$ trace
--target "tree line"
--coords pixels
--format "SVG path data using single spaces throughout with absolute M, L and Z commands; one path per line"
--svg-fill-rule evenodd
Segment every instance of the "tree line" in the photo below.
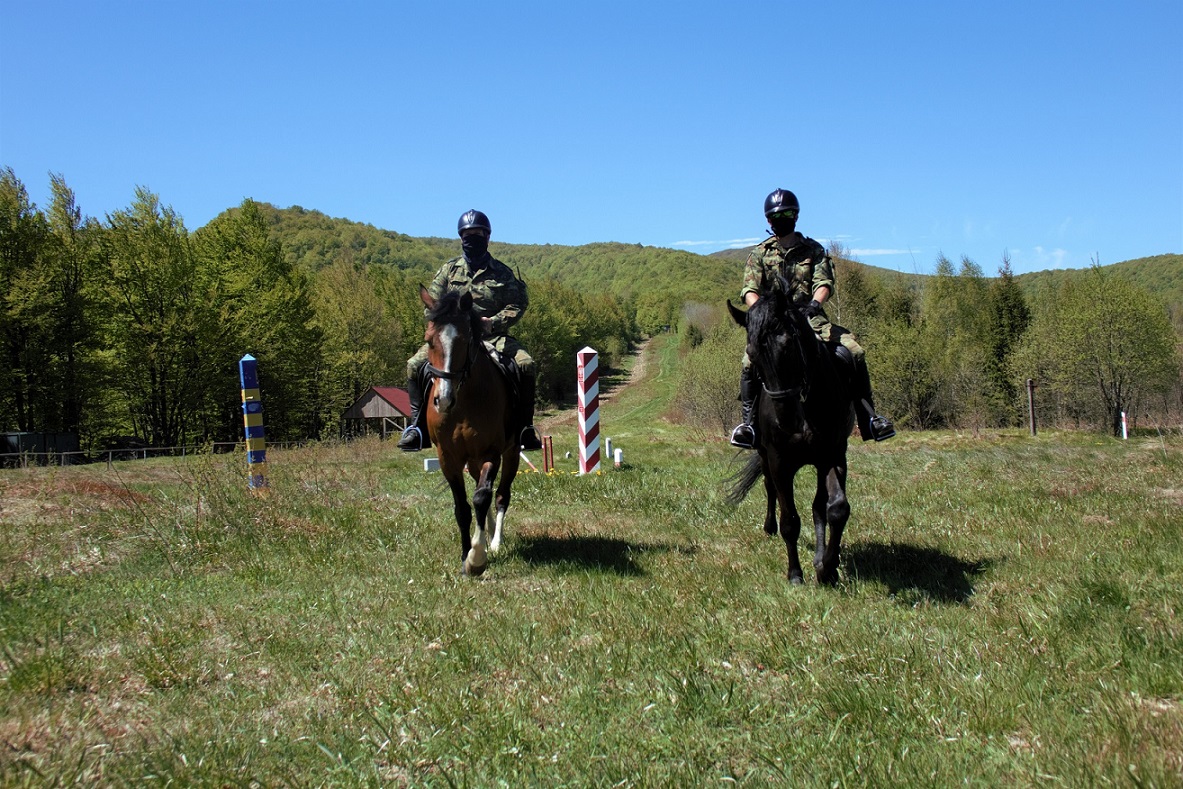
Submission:
M 0 173 L 0 431 L 77 433 L 86 449 L 132 440 L 156 447 L 239 439 L 242 422 L 238 361 L 248 352 L 257 358 L 268 436 L 276 441 L 337 436 L 342 412 L 371 385 L 404 385 L 406 360 L 423 341 L 424 317 L 417 286 L 430 280 L 436 266 L 459 252 L 457 243 L 387 235 L 390 250 L 367 240 L 324 252 L 315 265 L 298 262 L 332 233 L 285 250 L 275 231 L 276 217 L 272 207 L 247 200 L 191 233 L 178 214 L 147 189 L 138 188 L 130 205 L 99 220 L 83 214 L 63 177 L 52 174 L 50 206 L 38 209 L 10 167 Z M 531 307 L 514 332 L 538 362 L 540 397 L 552 400 L 575 396 L 575 353 L 586 344 L 597 348 L 610 366 L 640 337 L 628 306 L 603 291 L 583 293 L 547 277 L 531 277 Z M 404 257 L 374 257 L 382 253 L 400 250 Z
M 147 189 L 136 189 L 132 203 L 100 220 L 83 215 L 62 176 L 50 176 L 51 205 L 40 210 L 10 168 L 0 180 L 0 431 L 77 432 L 88 449 L 125 436 L 157 447 L 237 439 L 242 431 L 237 361 L 248 352 L 258 358 L 268 435 L 277 441 L 336 436 L 341 413 L 371 385 L 403 385 L 405 361 L 422 342 L 424 323 L 417 287 L 459 251 L 458 239 L 412 237 L 296 207 L 281 209 L 248 199 L 191 233 L 177 214 Z M 1005 256 L 995 278 L 965 257 L 958 265 L 940 255 L 933 276 L 904 275 L 863 265 L 836 245 L 837 290 L 827 307 L 832 320 L 857 332 L 866 349 L 881 409 L 907 429 L 1019 426 L 1026 419 L 1025 380 L 1036 380 L 1040 422 L 1117 430 L 1124 410 L 1135 424 L 1150 417 L 1167 423 L 1183 409 L 1178 303 L 1167 306 L 1138 281 L 1170 294 L 1183 258 L 1175 255 L 1082 271 L 1015 276 Z M 723 300 L 738 295 L 744 251 L 702 256 L 683 251 L 616 243 L 569 246 L 494 243 L 490 249 L 530 285 L 531 307 L 513 332 L 537 360 L 542 401 L 569 402 L 575 398 L 575 353 L 588 344 L 600 351 L 605 369 L 616 364 L 642 335 L 680 329 L 687 358 L 678 400 L 684 417 L 723 434 L 738 417 L 736 394 L 743 337 L 724 315 Z

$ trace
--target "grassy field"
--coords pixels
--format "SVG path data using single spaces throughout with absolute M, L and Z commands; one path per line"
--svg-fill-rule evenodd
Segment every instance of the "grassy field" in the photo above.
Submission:
M 673 346 L 659 337 L 637 382 L 614 392 L 603 408 L 603 430 L 624 453 L 625 466 L 594 476 L 574 476 L 576 427 L 570 412 L 547 415 L 561 473 L 520 475 L 503 550 L 480 580 L 460 578 L 458 541 L 443 480 L 422 470 L 422 459 L 375 440 L 270 453 L 268 497 L 249 496 L 240 454 L 0 473 L 0 784 L 276 786 L 709 786 L 1183 785 L 1183 440 L 1175 437 L 1128 440 L 1074 433 L 902 434 L 886 444 L 851 448 L 852 509 L 839 588 L 788 587 L 783 543 L 761 531 L 763 501 L 755 495 L 735 509 L 725 504 L 726 478 L 739 467 L 733 449 L 664 420 L 677 368 Z

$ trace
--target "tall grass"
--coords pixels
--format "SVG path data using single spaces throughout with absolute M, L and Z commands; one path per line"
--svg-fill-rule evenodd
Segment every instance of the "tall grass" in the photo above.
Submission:
M 506 545 L 480 580 L 463 579 L 448 495 L 438 475 L 422 472 L 422 459 L 375 440 L 272 453 L 267 497 L 249 495 L 240 456 L 120 463 L 114 468 L 14 469 L 0 478 L 0 785 L 106 784 L 396 786 L 915 785 L 1178 785 L 1183 782 L 1183 629 L 1179 614 L 1183 585 L 1183 446 L 1178 439 L 1124 442 L 1080 433 L 904 434 L 884 444 L 851 448 L 852 509 L 839 588 L 788 587 L 783 543 L 763 534 L 760 496 L 729 508 L 723 482 L 738 463 L 722 438 L 705 442 L 664 418 L 677 368 L 671 346 L 658 344 L 644 380 L 605 404 L 602 428 L 624 452 L 625 466 L 594 476 L 574 476 L 575 425 L 561 413 L 549 420 L 561 474 L 522 474 L 515 484 Z M 813 482 L 802 477 L 804 513 Z

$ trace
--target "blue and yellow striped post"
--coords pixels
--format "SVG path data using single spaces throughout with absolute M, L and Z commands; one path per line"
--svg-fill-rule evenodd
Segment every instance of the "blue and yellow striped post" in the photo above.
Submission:
M 266 464 L 266 448 L 261 398 L 257 375 L 257 360 L 248 353 L 239 362 L 242 393 L 246 451 L 248 466 L 248 487 L 255 492 L 259 492 L 266 488 L 265 470 Z

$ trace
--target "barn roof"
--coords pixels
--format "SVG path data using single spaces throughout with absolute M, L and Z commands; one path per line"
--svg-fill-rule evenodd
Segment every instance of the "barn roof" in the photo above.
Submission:
M 396 387 L 372 386 L 357 399 L 344 413 L 342 419 L 349 419 L 405 417 L 410 416 L 411 408 L 408 395 L 405 389 Z

